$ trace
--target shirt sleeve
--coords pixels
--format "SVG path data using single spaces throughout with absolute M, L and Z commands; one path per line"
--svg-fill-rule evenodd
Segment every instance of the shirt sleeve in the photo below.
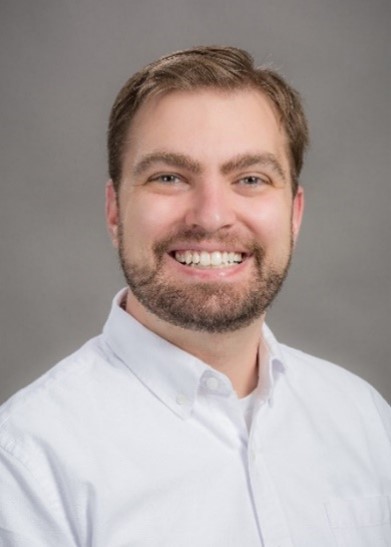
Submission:
M 76 543 L 71 532 L 66 530 L 65 521 L 60 512 L 49 504 L 45 491 L 44 484 L 40 484 L 29 469 L 12 454 L 0 447 L 0 547 L 75 547 Z

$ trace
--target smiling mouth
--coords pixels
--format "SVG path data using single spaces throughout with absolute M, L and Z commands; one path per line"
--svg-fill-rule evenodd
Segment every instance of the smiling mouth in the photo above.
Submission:
M 246 256 L 244 253 L 221 251 L 214 251 L 210 252 L 204 251 L 197 251 L 187 250 L 185 251 L 174 251 L 171 255 L 177 262 L 191 267 L 202 268 L 214 268 L 231 267 L 240 264 L 245 260 Z

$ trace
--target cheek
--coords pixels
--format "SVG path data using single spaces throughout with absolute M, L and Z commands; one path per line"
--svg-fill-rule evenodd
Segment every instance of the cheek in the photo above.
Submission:
M 166 236 L 175 223 L 175 215 L 176 207 L 172 204 L 168 203 L 164 200 L 157 198 L 154 200 L 135 200 L 127 207 L 123 211 L 122 217 L 124 238 L 128 245 L 135 247 L 140 253 L 144 249 L 152 247 L 155 242 Z
M 248 224 L 251 224 L 253 230 L 257 235 L 263 244 L 277 244 L 279 241 L 286 240 L 288 235 L 290 238 L 291 228 L 291 209 L 283 203 L 276 203 L 272 200 L 264 200 L 262 204 L 248 213 L 247 220 Z

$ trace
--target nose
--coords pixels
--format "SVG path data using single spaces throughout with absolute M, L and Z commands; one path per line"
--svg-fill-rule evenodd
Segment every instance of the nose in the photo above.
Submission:
M 208 180 L 205 184 L 195 189 L 190 198 L 190 202 L 186 216 L 186 223 L 189 228 L 200 228 L 209 233 L 214 233 L 222 229 L 227 229 L 233 225 L 236 217 L 234 203 L 235 196 L 229 193 L 229 189 L 222 184 L 216 183 Z

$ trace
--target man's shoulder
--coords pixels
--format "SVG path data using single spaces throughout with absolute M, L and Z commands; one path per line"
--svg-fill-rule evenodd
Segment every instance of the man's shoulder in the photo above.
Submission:
M 288 368 L 289 375 L 301 382 L 308 383 L 311 387 L 320 384 L 325 388 L 329 387 L 333 389 L 344 389 L 348 387 L 358 392 L 367 392 L 374 389 L 368 382 L 359 376 L 340 365 L 320 357 L 315 356 L 293 347 L 284 344 L 280 344 L 281 350 Z
M 357 375 L 344 367 L 336 363 L 321 357 L 316 356 L 300 349 L 289 346 L 285 344 L 280 344 L 281 350 L 288 362 L 293 364 L 296 369 L 307 374 L 311 374 L 325 376 L 337 381 L 351 381 L 355 383 L 369 385 L 367 382 Z
M 51 421 L 55 415 L 58 419 L 60 414 L 64 415 L 67 411 L 72 413 L 72 407 L 77 408 L 82 402 L 86 395 L 86 387 L 93 376 L 105 363 L 104 356 L 100 349 L 99 337 L 90 340 L 77 350 L 56 364 L 40 377 L 29 385 L 17 392 L 0 407 L 0 446 L 4 444 L 4 440 L 12 430 L 15 434 L 19 429 L 26 432 L 29 426 L 32 430 L 38 424 L 44 424 L 46 420 Z
M 280 348 L 286 364 L 288 381 L 299 394 L 303 401 L 308 400 L 316 404 L 319 409 L 321 406 L 328 407 L 356 409 L 360 414 L 380 415 L 383 424 L 387 430 L 391 440 L 391 409 L 389 405 L 374 387 L 364 379 L 343 367 L 330 361 L 312 355 L 281 343 Z

